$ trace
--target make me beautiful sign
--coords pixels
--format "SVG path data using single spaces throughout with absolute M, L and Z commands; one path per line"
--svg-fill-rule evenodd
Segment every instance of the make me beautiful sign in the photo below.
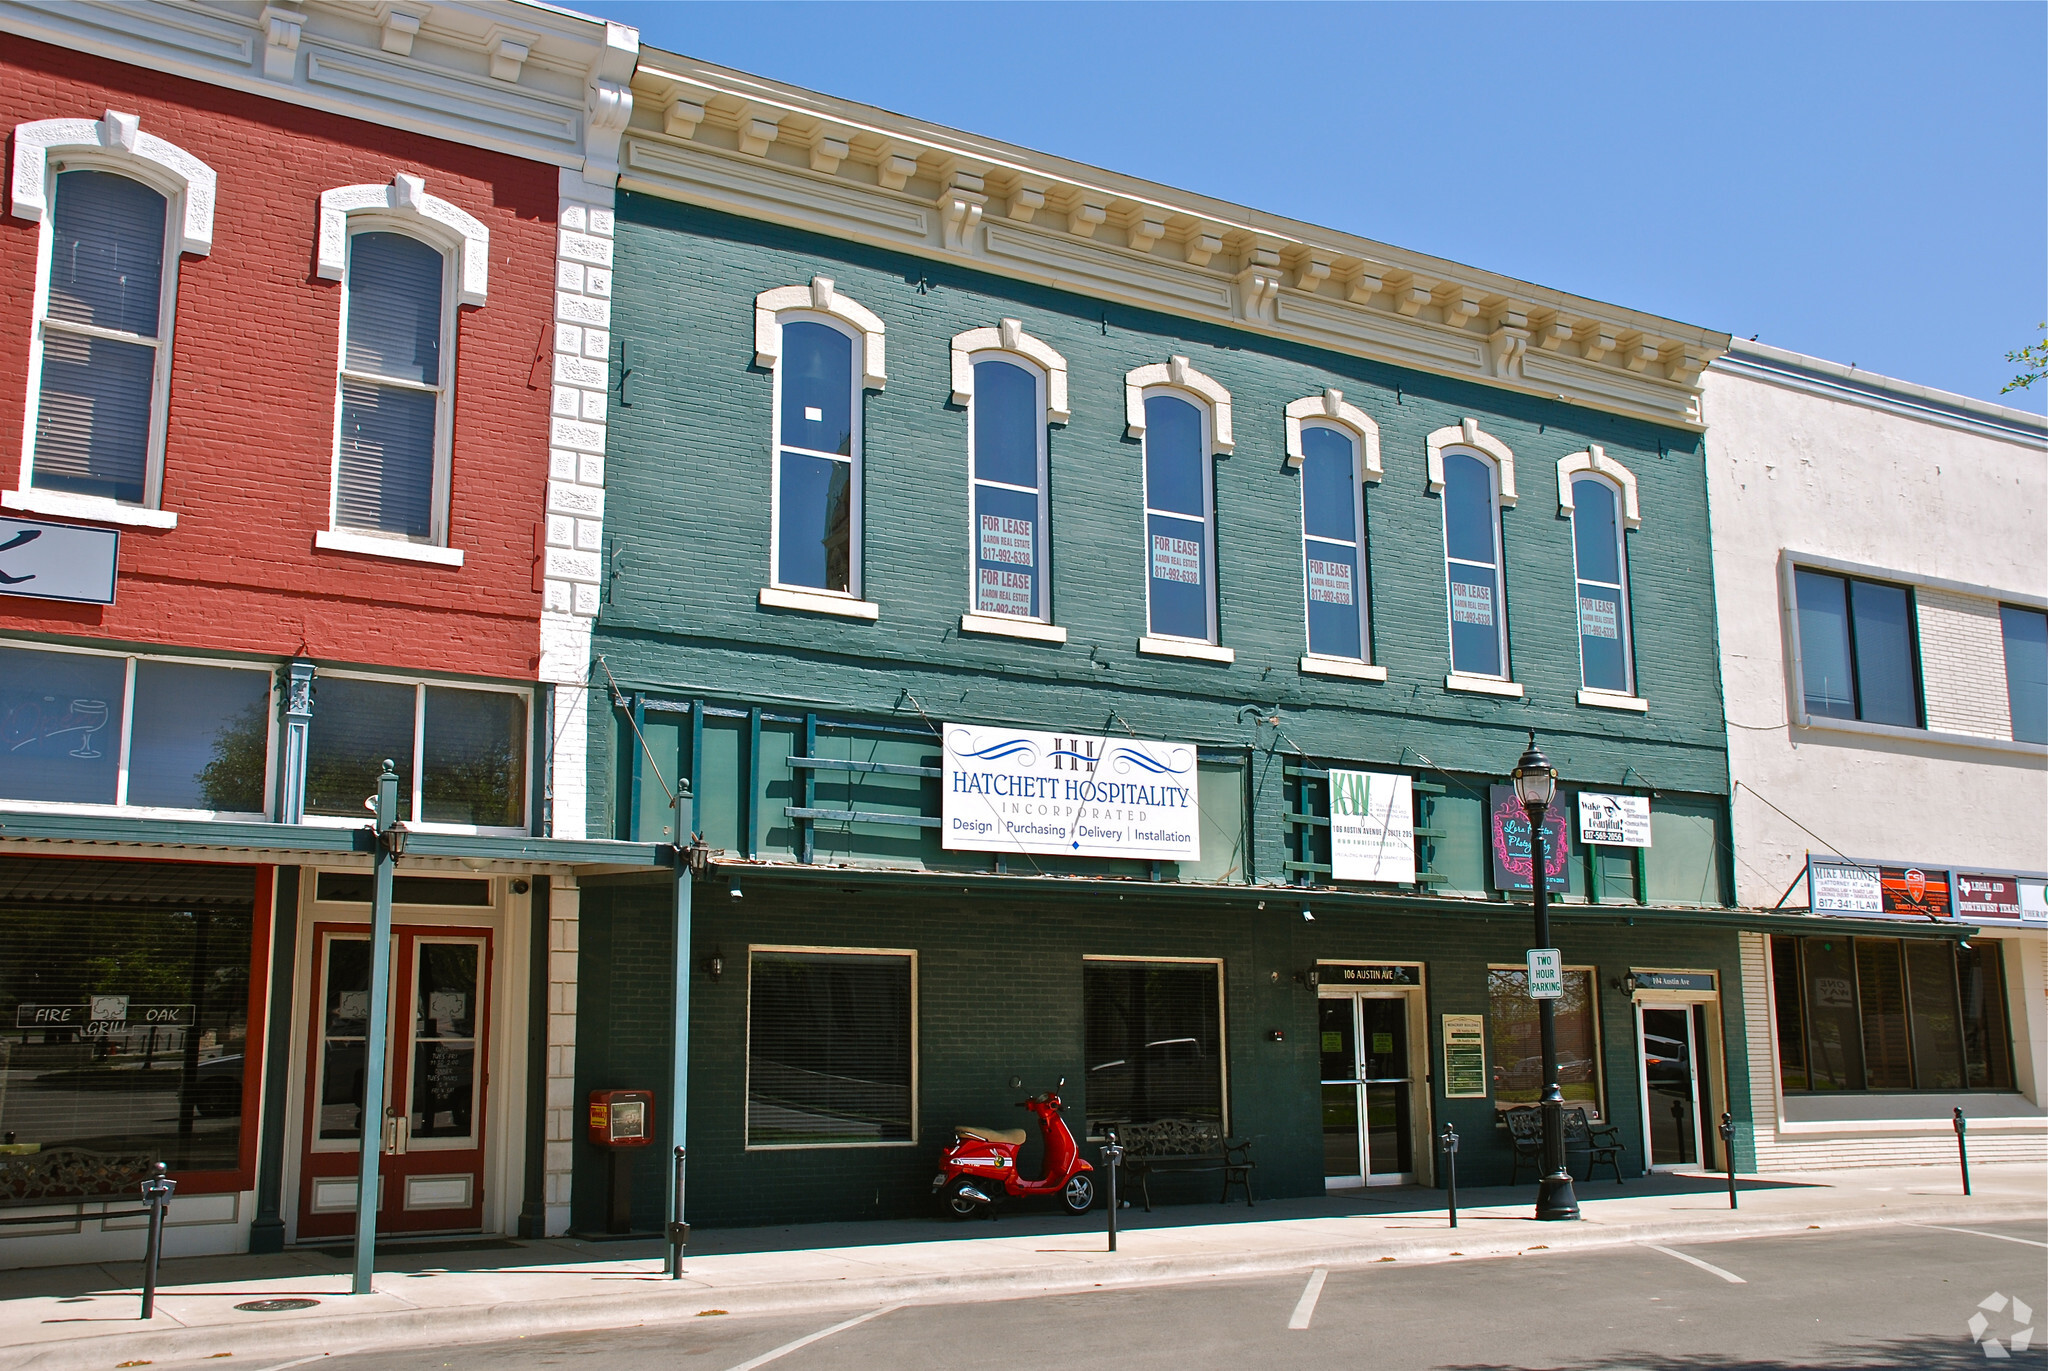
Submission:
M 1190 862 L 1199 858 L 1196 750 L 1191 744 L 1123 738 L 1068 736 L 1009 729 L 948 724 L 943 727 L 943 842 L 945 849 Z

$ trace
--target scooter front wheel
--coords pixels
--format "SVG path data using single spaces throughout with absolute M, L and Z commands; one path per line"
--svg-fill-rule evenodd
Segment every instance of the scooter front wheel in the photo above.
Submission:
M 1095 1187 L 1091 1173 L 1083 1172 L 1075 1175 L 1068 1181 L 1061 1193 L 1062 1202 L 1069 1213 L 1075 1215 L 1086 1214 L 1092 1207 L 1095 1200 Z

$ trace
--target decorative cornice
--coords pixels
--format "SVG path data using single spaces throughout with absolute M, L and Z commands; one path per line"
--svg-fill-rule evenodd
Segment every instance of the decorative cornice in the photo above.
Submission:
M 103 154 L 130 163 L 147 180 L 182 200 L 178 250 L 188 255 L 210 255 L 217 190 L 216 175 L 212 168 L 179 146 L 140 130 L 140 116 L 108 110 L 100 120 L 50 119 L 14 126 L 10 208 L 15 217 L 39 222 L 48 211 L 50 157 L 74 150 Z
M 1129 371 L 1125 377 L 1127 436 L 1142 440 L 1146 430 L 1144 393 L 1147 388 L 1165 386 L 1189 392 L 1207 402 L 1213 417 L 1212 446 L 1215 452 L 1227 455 L 1234 451 L 1230 392 L 1226 388 L 1191 365 L 1187 356 L 1173 356 L 1168 363 L 1145 365 Z
M 756 365 L 773 369 L 781 354 L 781 312 L 806 309 L 842 320 L 860 332 L 863 340 L 862 355 L 863 387 L 878 391 L 885 387 L 884 322 L 871 311 L 837 292 L 832 279 L 815 275 L 809 285 L 774 288 L 757 294 L 755 312 Z
M 1727 347 L 1727 336 L 1061 159 L 649 48 L 634 78 L 636 109 L 624 143 L 621 178 L 629 189 L 894 250 L 949 257 L 986 271 L 1399 365 L 1697 430 L 1699 371 Z
M 320 195 L 320 225 L 317 249 L 317 275 L 324 280 L 343 280 L 347 263 L 347 219 L 352 214 L 373 213 L 398 219 L 457 255 L 458 304 L 478 308 L 486 303 L 488 286 L 489 231 L 481 222 L 450 202 L 427 193 L 421 176 L 400 172 L 389 185 L 357 185 L 326 190 Z
M 976 354 L 996 351 L 1012 353 L 1029 359 L 1045 371 L 1048 379 L 1048 422 L 1064 425 L 1072 420 L 1068 397 L 1068 369 L 1064 356 L 1042 341 L 1023 331 L 1020 320 L 1002 319 L 999 327 L 984 327 L 963 332 L 953 337 L 951 351 L 952 404 L 964 406 L 971 401 L 973 390 L 973 359 Z
M 1322 393 L 1291 402 L 1285 408 L 1286 462 L 1293 467 L 1299 468 L 1305 459 L 1301 438 L 1302 422 L 1308 419 L 1321 419 L 1350 430 L 1360 445 L 1363 456 L 1363 480 L 1375 483 L 1383 479 L 1378 426 L 1366 413 L 1345 401 L 1342 391 L 1327 387 Z
M 1641 524 L 1636 477 L 1628 468 L 1607 454 L 1601 445 L 1594 444 L 1583 450 L 1569 454 L 1558 461 L 1559 513 L 1569 517 L 1576 512 L 1571 478 L 1582 472 L 1594 472 L 1611 480 L 1621 490 L 1623 524 L 1630 529 L 1640 528 Z
M 1430 433 L 1426 440 L 1427 488 L 1430 493 L 1441 494 L 1445 488 L 1443 453 L 1449 447 L 1466 447 L 1482 453 L 1494 460 L 1499 470 L 1499 500 L 1503 506 L 1513 506 L 1518 500 L 1512 451 L 1497 438 L 1479 429 L 1475 419 L 1466 416 L 1459 425 L 1440 428 Z

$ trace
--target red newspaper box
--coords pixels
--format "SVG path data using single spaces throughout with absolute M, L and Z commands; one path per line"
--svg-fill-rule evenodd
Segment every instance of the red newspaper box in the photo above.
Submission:
M 593 1090 L 588 1096 L 587 1139 L 594 1146 L 610 1149 L 641 1147 L 653 1144 L 654 1098 L 650 1090 Z

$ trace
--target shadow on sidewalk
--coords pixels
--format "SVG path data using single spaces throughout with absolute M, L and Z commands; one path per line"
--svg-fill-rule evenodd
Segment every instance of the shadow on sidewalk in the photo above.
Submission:
M 1947 1335 L 1892 1339 L 1838 1349 L 1835 1354 L 1801 1361 L 1800 1365 L 1824 1365 L 1828 1371 L 1891 1371 L 1895 1368 L 1911 1368 L 1915 1371 L 1940 1371 L 1944 1368 L 1985 1367 L 1986 1353 L 1975 1343 Z M 1783 1371 L 1789 1363 L 1778 1359 L 1731 1359 L 1722 1355 L 1629 1352 L 1595 1359 L 1557 1364 L 1556 1371 Z M 1516 1363 L 1442 1363 L 1437 1371 L 1520 1371 Z

